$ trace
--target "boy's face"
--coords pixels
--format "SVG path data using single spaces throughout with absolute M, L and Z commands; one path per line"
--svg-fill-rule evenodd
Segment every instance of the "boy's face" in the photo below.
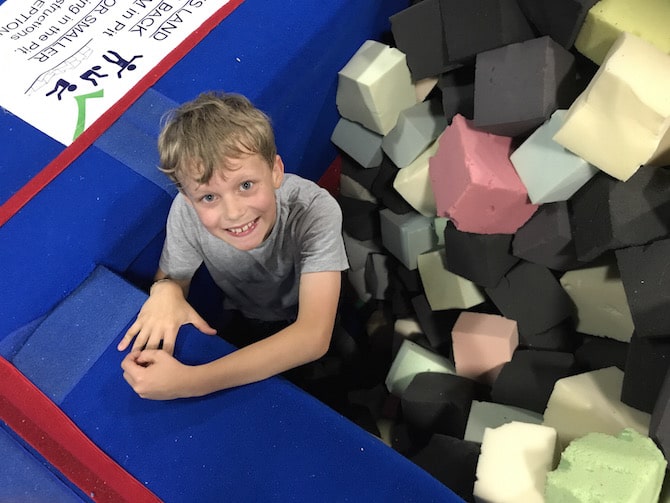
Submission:
M 201 185 L 195 180 L 187 180 L 181 184 L 185 197 L 193 207 L 203 225 L 212 235 L 223 240 L 239 250 L 250 250 L 256 248 L 267 238 L 274 226 L 277 219 L 275 190 L 279 188 L 283 179 L 284 167 L 281 158 L 277 155 L 272 168 L 258 153 L 235 159 L 227 159 L 226 167 L 217 170 L 209 182 Z

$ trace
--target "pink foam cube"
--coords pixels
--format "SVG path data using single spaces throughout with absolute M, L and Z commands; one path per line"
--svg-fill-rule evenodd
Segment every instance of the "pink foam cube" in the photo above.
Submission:
M 530 202 L 527 191 L 509 158 L 512 138 L 479 131 L 472 126 L 470 121 L 458 113 L 441 136 L 436 154 L 429 159 L 429 173 L 432 189 L 435 197 L 438 216 L 448 217 L 460 231 L 483 234 L 513 234 L 531 217 L 538 207 Z
M 463 311 L 459 316 L 452 330 L 453 355 L 457 374 L 490 385 L 494 383 L 503 365 L 511 359 L 514 351 L 519 344 L 517 322 L 498 315 Z

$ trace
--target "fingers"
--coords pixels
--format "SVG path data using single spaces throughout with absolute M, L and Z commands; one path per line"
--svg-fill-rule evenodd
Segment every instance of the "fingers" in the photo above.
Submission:
M 170 328 L 166 329 L 162 327 L 144 327 L 140 324 L 136 322 L 131 326 L 117 346 L 117 351 L 123 351 L 127 349 L 133 341 L 132 350 L 153 349 L 157 349 L 162 348 L 170 354 L 173 354 L 176 335 Z
M 124 351 L 129 345 L 135 336 L 139 331 L 138 323 L 136 322 L 125 332 L 124 336 L 117 346 L 117 350 Z

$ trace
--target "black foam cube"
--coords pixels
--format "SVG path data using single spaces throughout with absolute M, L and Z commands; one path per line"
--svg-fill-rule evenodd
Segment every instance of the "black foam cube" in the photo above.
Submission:
M 518 0 L 519 6 L 526 16 L 541 35 L 548 35 L 568 50 L 573 46 L 579 32 L 590 9 L 599 0 Z
M 670 205 L 667 194 L 670 189 L 670 172 L 665 168 L 642 166 L 625 182 L 619 181 L 601 171 L 570 198 L 571 224 L 578 258 L 583 261 L 590 261 L 609 250 L 641 245 L 668 237 L 670 233 Z
M 573 238 L 568 205 L 567 201 L 542 204 L 526 223 L 516 231 L 512 241 L 512 253 L 516 256 L 531 262 L 542 265 L 554 270 L 565 271 L 586 265 L 578 260 Z
M 670 373 L 666 372 L 653 410 L 651 415 L 651 419 L 649 429 L 649 435 L 654 441 L 663 453 L 666 460 L 670 460 Z
M 393 183 L 398 173 L 399 169 L 385 154 L 378 173 L 372 185 L 371 190 L 372 194 L 377 197 L 382 204 L 396 214 L 404 214 L 415 211 L 413 207 L 399 194 L 393 186 Z
M 522 260 L 508 272 L 495 288 L 486 288 L 485 291 L 497 307 L 506 318 L 517 321 L 519 333 L 527 336 L 544 332 L 574 315 L 574 305 L 571 299 L 555 277 L 548 268 Z
M 448 62 L 443 32 L 440 5 L 440 0 L 423 0 L 395 14 L 390 17 L 391 29 L 397 46 L 406 56 L 408 66 L 414 80 L 438 75 L 445 72 L 453 65 Z
M 629 348 L 629 343 L 606 337 L 590 336 L 586 336 L 583 343 L 574 351 L 575 357 L 578 365 L 586 371 L 591 371 L 615 366 L 624 372 Z
M 352 237 L 360 241 L 365 241 L 379 239 L 381 235 L 379 213 L 377 204 L 371 202 L 343 196 L 338 196 L 338 201 L 342 211 L 343 221 L 342 225 L 345 232 Z
M 574 320 L 568 319 L 543 332 L 529 335 L 523 334 L 519 334 L 519 347 L 529 349 L 568 352 L 572 352 L 582 344 L 584 335 L 576 331 Z
M 535 36 L 529 23 L 520 9 L 516 0 L 501 0 L 497 1 L 485 0 L 441 0 L 440 5 L 448 62 L 461 62 L 475 56 L 481 52 L 530 39 Z
M 583 262 L 589 262 L 600 256 L 607 251 L 618 248 L 620 245 L 612 234 L 611 216 L 609 210 L 609 194 L 618 181 L 601 170 L 569 199 L 570 218 L 573 238 L 578 259 Z
M 419 324 L 430 343 L 433 350 L 443 355 L 453 359 L 452 344 L 452 336 L 451 331 L 460 313 L 458 309 L 434 311 L 431 308 L 425 295 L 418 295 L 412 298 L 412 304 Z
M 472 120 L 474 116 L 474 87 L 475 69 L 474 64 L 463 66 L 445 73 L 440 76 L 437 85 L 441 92 L 443 113 L 449 124 L 455 115 L 460 114 L 468 119 Z
M 651 166 L 641 166 L 628 180 L 614 184 L 609 197 L 609 210 L 611 215 L 612 231 L 618 242 L 625 246 L 632 246 L 645 244 L 655 240 L 662 239 L 670 236 L 670 200 L 668 196 L 670 192 L 670 169 Z
M 523 408 L 543 414 L 557 380 L 580 373 L 573 354 L 564 352 L 525 350 L 517 350 L 510 361 L 504 364 L 496 380 L 493 385 L 491 395 L 494 402 Z
M 479 234 L 459 231 L 452 222 L 448 221 L 444 231 L 445 253 L 445 268 L 453 273 L 463 277 L 482 287 L 495 287 L 501 278 L 520 260 L 511 254 L 511 248 L 512 234 Z
M 435 434 L 430 439 L 426 446 L 417 453 L 409 457 L 411 460 L 449 488 L 466 501 L 474 501 L 473 493 L 476 476 L 476 469 L 479 458 L 481 447 L 479 443 L 462 440 L 445 435 Z
M 401 400 L 403 416 L 408 423 L 418 429 L 434 433 L 440 433 L 463 439 L 471 406 L 473 399 L 482 400 L 488 395 L 483 385 L 465 377 L 446 373 L 422 372 L 415 376 L 402 394 Z
M 616 251 L 615 255 L 637 335 L 642 337 L 670 336 L 670 277 L 667 273 L 668 265 L 670 258 L 670 240 L 665 239 L 645 246 L 624 248 Z
M 652 413 L 670 362 L 670 336 L 662 338 L 658 337 L 652 338 L 639 336 L 634 332 L 629 345 L 621 395 L 621 402 L 645 412 Z
M 478 54 L 476 60 L 474 118 L 474 124 L 477 128 L 494 134 L 511 137 L 528 134 L 548 120 L 556 109 L 569 107 L 578 94 L 574 55 L 546 36 L 524 42 L 510 45 Z
M 357 182 L 369 191 L 371 191 L 374 181 L 379 173 L 380 167 L 365 168 L 349 156 L 343 153 L 341 156 L 341 174 L 349 177 Z

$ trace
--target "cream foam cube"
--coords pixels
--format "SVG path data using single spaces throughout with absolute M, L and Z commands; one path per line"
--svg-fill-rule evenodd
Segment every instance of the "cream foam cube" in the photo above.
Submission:
M 350 60 L 338 73 L 338 87 L 336 95 L 336 105 L 341 116 L 351 121 L 358 122 L 368 129 L 384 136 L 396 125 L 400 112 L 416 104 L 416 93 L 404 53 L 383 43 L 366 40 Z
M 622 33 L 612 46 L 602 65 L 585 90 L 575 101 L 570 108 L 563 125 L 553 137 L 555 141 L 601 170 L 620 180 L 625 181 L 636 172 L 640 165 L 667 165 L 670 161 L 670 94 L 667 89 L 670 78 L 670 56 L 648 42 L 628 33 Z
M 599 0 L 588 12 L 575 41 L 575 48 L 597 64 L 602 63 L 608 51 L 619 35 L 623 32 L 633 33 L 656 46 L 665 53 L 670 53 L 670 37 L 668 37 L 668 26 L 670 22 L 670 3 L 666 0 Z
M 406 167 L 399 170 L 393 182 L 394 189 L 419 213 L 425 216 L 436 216 L 437 212 L 434 194 L 431 184 L 429 173 L 429 159 L 437 152 L 439 142 L 435 141 L 411 163 Z
M 467 309 L 484 302 L 485 298 L 480 288 L 469 280 L 447 270 L 444 266 L 444 248 L 419 255 L 417 259 L 418 268 L 428 303 L 433 311 L 458 308 L 459 309 Z
M 556 382 L 545 409 L 543 424 L 555 428 L 558 434 L 559 446 L 562 449 L 575 439 L 593 431 L 613 435 L 625 428 L 631 428 L 643 435 L 648 435 L 651 415 L 624 404 L 620 399 L 624 374 L 618 367 L 608 367 L 560 379 Z
M 544 503 L 544 492 L 547 473 L 553 468 L 556 448 L 556 432 L 552 427 L 514 421 L 494 429 L 487 428 L 484 434 L 476 470 L 476 479 L 473 492 L 476 503 Z
M 577 312 L 577 331 L 592 335 L 609 337 L 624 342 L 630 342 L 634 329 L 634 325 L 623 284 L 617 267 L 613 264 L 605 264 L 566 272 L 560 279 L 560 284 L 575 304 Z

